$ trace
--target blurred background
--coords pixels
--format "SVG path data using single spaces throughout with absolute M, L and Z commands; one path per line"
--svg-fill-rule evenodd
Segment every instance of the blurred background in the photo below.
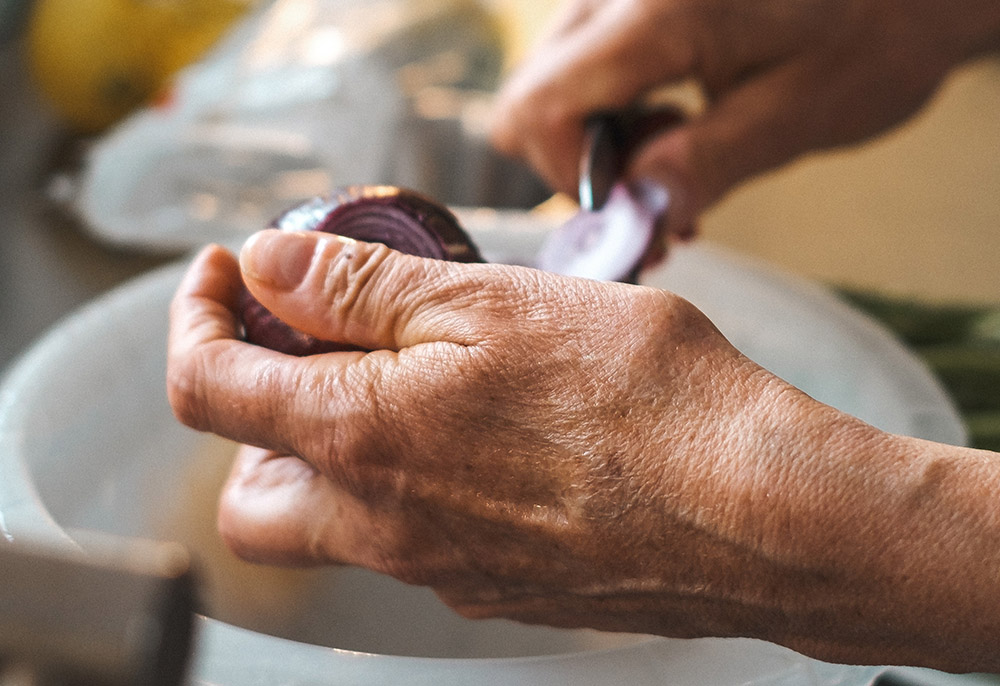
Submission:
M 386 182 L 413 186 L 453 205 L 529 208 L 548 196 L 531 172 L 492 153 L 482 136 L 492 91 L 533 42 L 556 3 L 546 0 L 0 0 L 0 370 L 63 315 L 122 281 L 177 258 L 207 240 L 235 240 L 298 199 L 337 183 Z M 891 327 L 937 370 L 987 438 L 1000 443 L 1000 314 L 1000 59 L 983 59 L 957 71 L 920 115 L 897 131 L 863 146 L 810 157 L 738 189 L 704 217 L 702 238 L 832 287 Z

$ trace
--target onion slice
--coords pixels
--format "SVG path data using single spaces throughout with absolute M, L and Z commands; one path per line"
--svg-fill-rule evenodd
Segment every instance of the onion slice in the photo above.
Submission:
M 635 283 L 641 267 L 657 236 L 657 227 L 669 207 L 669 193 L 661 187 L 641 182 L 630 184 L 619 182 L 612 187 L 606 204 L 598 211 L 580 211 L 548 236 L 537 257 L 537 266 L 541 269 L 560 274 L 604 281 L 620 281 Z

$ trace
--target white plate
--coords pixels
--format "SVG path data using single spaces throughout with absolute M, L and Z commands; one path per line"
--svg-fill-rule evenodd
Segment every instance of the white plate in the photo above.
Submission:
M 0 389 L 0 534 L 12 540 L 42 540 L 64 544 L 79 530 L 100 530 L 122 535 L 176 538 L 189 545 L 203 564 L 212 617 L 201 620 L 194 683 L 238 686 L 251 683 L 326 684 L 595 684 L 611 683 L 734 686 L 738 684 L 864 686 L 876 670 L 825 665 L 767 643 L 745 640 L 676 641 L 527 627 L 501 621 L 471 622 L 451 614 L 427 592 L 358 570 L 290 573 L 255 571 L 227 557 L 214 534 L 214 496 L 232 447 L 179 426 L 169 410 L 163 387 L 167 305 L 184 267 L 179 264 L 137 279 L 89 305 L 52 330 L 11 369 Z M 958 417 L 929 374 L 885 332 L 823 291 L 701 244 L 676 252 L 666 267 L 651 273 L 647 282 L 676 290 L 703 308 L 740 349 L 809 393 L 888 430 L 959 444 L 964 437 Z M 549 225 L 520 213 L 466 212 L 463 217 L 487 254 L 521 262 L 529 260 Z

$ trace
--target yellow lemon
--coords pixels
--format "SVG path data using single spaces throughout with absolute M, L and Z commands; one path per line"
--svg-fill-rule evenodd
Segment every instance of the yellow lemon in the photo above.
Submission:
M 175 71 L 196 59 L 215 42 L 223 31 L 252 4 L 252 0 L 37 0 L 28 24 L 27 39 L 29 70 L 40 91 L 72 128 L 82 132 L 94 132 L 106 128 L 155 95 Z

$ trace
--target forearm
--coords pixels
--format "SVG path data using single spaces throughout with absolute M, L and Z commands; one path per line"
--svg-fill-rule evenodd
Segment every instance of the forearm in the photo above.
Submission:
M 896 494 L 881 506 L 873 502 L 866 517 L 873 522 L 866 544 L 879 553 L 865 562 L 874 568 L 871 604 L 872 614 L 884 623 L 883 637 L 896 643 L 887 647 L 887 654 L 898 654 L 904 662 L 917 664 L 928 659 L 929 665 L 955 671 L 1000 671 L 1000 477 L 1000 456 L 994 453 L 957 448 L 897 437 L 889 439 L 883 458 L 883 484 Z
M 757 546 L 747 577 L 733 585 L 745 593 L 745 607 L 735 614 L 748 624 L 737 632 L 765 638 L 831 661 L 921 665 L 953 671 L 1000 671 L 1000 455 L 889 435 L 803 397 L 791 398 L 791 411 L 774 415 L 776 421 L 757 440 L 763 445 L 790 446 L 754 470 L 752 477 L 731 477 L 727 489 L 736 484 L 742 520 L 729 522 L 733 531 L 741 531 L 746 545 Z

